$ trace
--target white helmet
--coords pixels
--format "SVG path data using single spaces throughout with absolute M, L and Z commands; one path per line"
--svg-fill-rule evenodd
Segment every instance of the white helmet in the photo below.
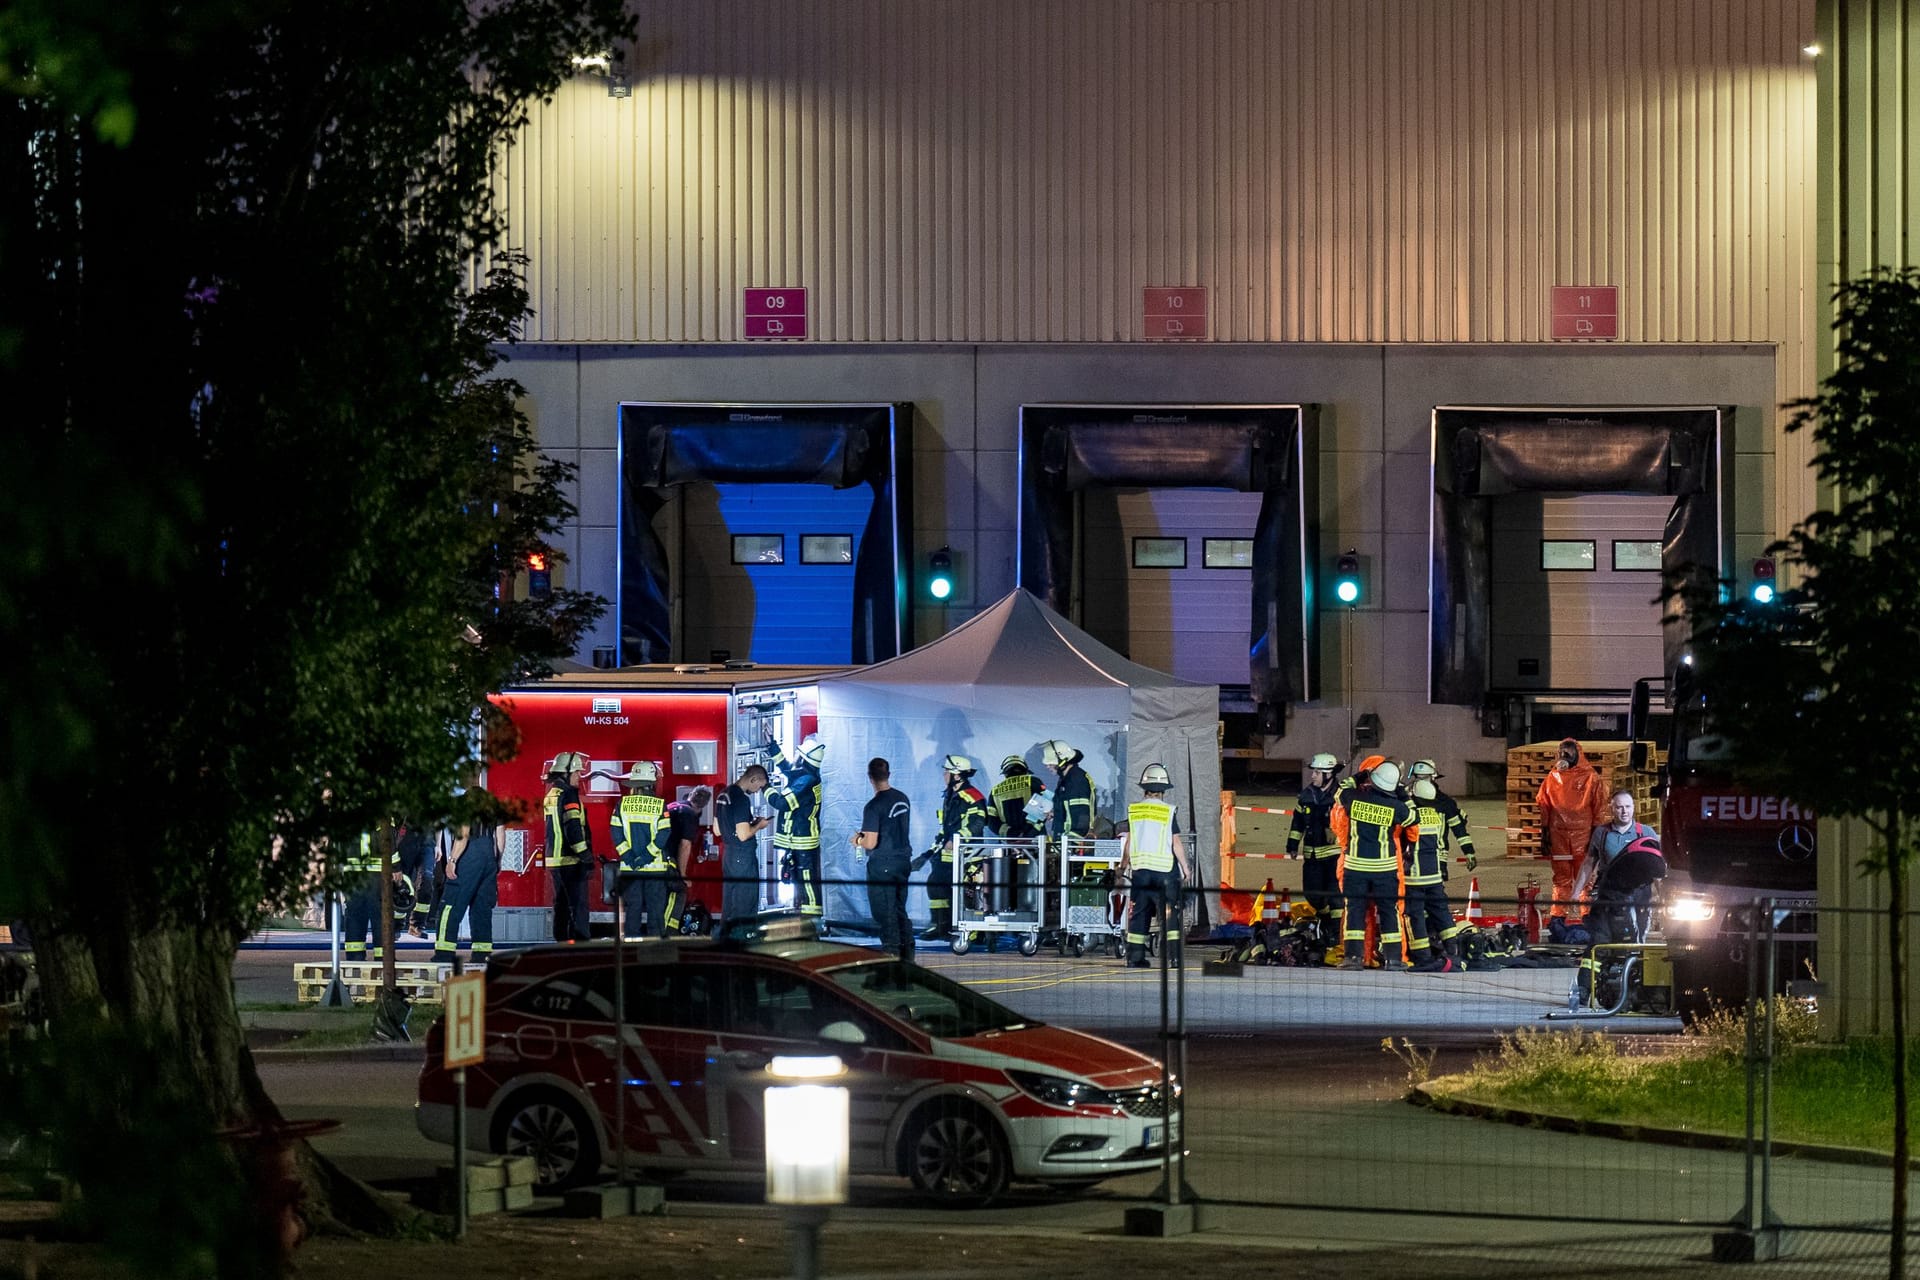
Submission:
M 975 767 L 972 761 L 966 756 L 957 754 L 948 754 L 944 759 L 942 765 L 943 771 L 950 774 L 969 775 L 975 771 Z
M 1050 740 L 1042 744 L 1042 755 L 1044 763 L 1050 768 L 1059 769 L 1064 767 L 1079 754 L 1075 748 L 1060 740 Z
M 568 775 L 577 770 L 585 769 L 587 762 L 583 754 L 576 752 L 564 751 L 557 754 L 549 766 L 547 772 Z
M 1321 752 L 1314 755 L 1308 762 L 1308 768 L 1331 773 L 1336 771 L 1340 768 L 1338 759 L 1331 752 Z
M 1437 793 L 1432 782 L 1426 778 L 1417 778 L 1411 785 L 1411 793 L 1416 798 L 1430 801 L 1436 799 Z
M 1414 779 L 1433 779 L 1441 777 L 1437 770 L 1435 763 L 1432 759 L 1421 759 L 1413 762 L 1408 771 L 1409 776 Z
M 1389 759 L 1374 767 L 1371 773 L 1371 786 L 1383 792 L 1394 792 L 1401 782 L 1401 771 L 1398 765 Z
M 635 762 L 620 780 L 628 784 L 657 784 L 660 776 L 658 766 L 652 761 L 641 760 Z
M 1171 786 L 1170 776 L 1164 765 L 1157 763 L 1147 765 L 1140 778 L 1140 784 L 1143 790 L 1165 790 Z
M 806 763 L 817 768 L 823 762 L 826 752 L 826 744 L 816 735 L 808 735 L 801 743 L 798 752 L 799 758 Z

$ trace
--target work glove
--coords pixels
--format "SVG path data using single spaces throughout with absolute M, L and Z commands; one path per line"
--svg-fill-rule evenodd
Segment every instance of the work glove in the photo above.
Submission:
M 1471 853 L 1466 854 L 1466 861 L 1467 867 L 1470 872 L 1477 870 L 1478 859 L 1477 854 Z

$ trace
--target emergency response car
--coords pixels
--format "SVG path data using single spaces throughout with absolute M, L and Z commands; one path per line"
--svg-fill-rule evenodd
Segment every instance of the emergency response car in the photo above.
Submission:
M 631 946 L 626 960 L 624 1051 L 616 1055 L 613 945 L 601 943 L 496 953 L 487 967 L 486 1062 L 468 1070 L 468 1130 L 496 1152 L 534 1157 L 545 1190 L 588 1181 L 613 1157 L 617 1088 L 624 1084 L 625 1139 L 632 1161 L 648 1171 L 756 1171 L 765 1167 L 763 1097 L 773 1056 L 833 1052 L 850 1067 L 852 1172 L 906 1177 L 925 1195 L 954 1204 L 983 1204 L 1018 1179 L 1069 1188 L 1159 1167 L 1169 1132 L 1160 1063 L 1115 1043 L 1028 1019 L 934 972 L 870 950 L 819 941 L 796 921 L 779 921 L 758 940 L 656 939 Z M 455 1083 L 441 1064 L 443 1025 L 431 1029 L 417 1103 L 417 1127 L 432 1141 L 452 1142 Z

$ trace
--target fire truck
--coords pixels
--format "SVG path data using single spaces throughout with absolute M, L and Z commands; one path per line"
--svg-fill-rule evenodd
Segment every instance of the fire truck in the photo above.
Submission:
M 1711 716 L 1682 665 L 1678 678 L 1637 680 L 1631 698 L 1628 730 L 1635 768 L 1645 768 L 1650 746 L 1664 724 L 1668 753 L 1664 767 L 1661 839 L 1670 874 L 1661 887 L 1661 917 L 1673 969 L 1673 994 L 1676 1011 L 1690 1022 L 1717 1004 L 1739 1007 L 1769 980 L 1764 945 L 1768 932 L 1765 903 L 1772 900 L 1773 990 L 1777 993 L 1812 991 L 1818 922 L 1815 814 L 1794 801 L 1741 786 L 1734 781 L 1726 740 L 1715 732 Z
M 751 764 L 773 765 L 778 741 L 795 744 L 817 727 L 816 680 L 836 668 L 760 666 L 747 661 L 710 664 L 655 665 L 609 670 L 573 670 L 492 696 L 510 722 L 511 756 L 488 767 L 486 785 L 521 815 L 503 831 L 495 937 L 502 942 L 550 940 L 552 895 L 542 808 L 548 768 L 561 751 L 581 752 L 589 759 L 581 789 L 596 859 L 611 856 L 609 824 L 622 792 L 618 779 L 637 761 L 650 760 L 661 769 L 659 795 L 685 801 L 701 786 L 717 793 Z M 683 931 L 700 933 L 719 915 L 721 858 L 711 833 L 711 804 L 701 816 L 708 835 L 691 857 L 689 906 L 682 919 Z M 793 886 L 780 880 L 769 828 L 762 833 L 760 910 L 790 907 Z M 597 873 L 589 881 L 590 918 L 596 932 L 611 932 L 615 914 Z

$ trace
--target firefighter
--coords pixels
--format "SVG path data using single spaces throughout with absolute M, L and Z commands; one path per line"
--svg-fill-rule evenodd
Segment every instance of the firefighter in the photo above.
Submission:
M 1043 761 L 1056 775 L 1053 829 L 1050 834 L 1057 840 L 1065 837 L 1090 838 L 1093 830 L 1094 796 L 1091 780 L 1082 764 L 1083 753 L 1060 740 L 1050 740 L 1042 745 Z
M 1444 864 L 1448 835 L 1445 815 L 1436 802 L 1437 790 L 1430 778 L 1422 778 L 1411 783 L 1411 800 L 1419 826 L 1419 835 L 1402 849 L 1402 919 L 1410 967 L 1416 971 L 1445 973 L 1453 970 L 1449 944 L 1458 931 L 1448 905 L 1444 884 Z
M 631 938 L 646 936 L 640 932 L 642 917 L 651 936 L 668 937 L 677 925 L 678 869 L 668 838 L 667 802 L 657 794 L 659 768 L 651 761 L 636 761 L 620 780 L 625 791 L 610 820 L 611 845 L 617 861 L 617 891 L 622 904 L 624 937 Z
M 1409 779 L 1415 783 L 1424 780 L 1433 784 L 1432 804 L 1443 816 L 1447 833 L 1465 858 L 1469 872 L 1477 870 L 1477 852 L 1465 816 L 1456 800 L 1437 786 L 1438 780 L 1442 777 L 1432 759 L 1415 760 L 1408 772 Z M 1442 860 L 1443 880 L 1446 873 L 1446 861 Z
M 1295 804 L 1285 848 L 1288 857 L 1303 857 L 1303 895 L 1321 923 L 1330 963 L 1339 963 L 1339 918 L 1341 907 L 1339 875 L 1339 847 L 1330 830 L 1331 812 L 1336 800 L 1335 779 L 1341 768 L 1334 754 L 1322 751 L 1309 760 L 1302 786 Z
M 1021 756 L 1009 754 L 1001 762 L 1002 776 L 989 793 L 987 823 L 989 830 L 1009 840 L 1028 841 L 1041 834 L 1029 815 L 1029 803 L 1036 796 L 1044 796 L 1047 790 L 1044 782 L 1034 776 Z M 1004 860 L 1002 864 L 1009 872 L 1007 884 L 1003 887 L 999 910 L 1016 910 L 1032 854 L 1032 849 L 1022 848 Z
M 714 794 L 708 786 L 695 787 L 686 799 L 669 803 L 666 808 L 668 856 L 675 870 L 675 882 L 669 890 L 664 915 L 667 934 L 678 933 L 685 927 L 684 909 L 692 899 L 691 870 L 697 848 L 704 844 L 708 808 Z
M 586 762 L 579 752 L 560 752 L 549 766 L 548 785 L 543 804 L 546 830 L 546 858 L 554 885 L 553 938 L 561 942 L 586 941 L 590 936 L 588 897 L 588 878 L 593 860 L 591 842 L 579 788 Z
M 1535 797 L 1539 812 L 1539 827 L 1552 870 L 1553 896 L 1549 914 L 1551 919 L 1565 919 L 1572 904 L 1577 864 L 1584 857 L 1594 828 L 1607 820 L 1605 789 L 1597 773 L 1586 760 L 1580 742 L 1570 737 L 1562 740 L 1555 766 L 1541 784 Z
M 1377 910 L 1382 964 L 1391 971 L 1400 968 L 1402 938 L 1398 916 L 1400 847 L 1419 838 L 1419 823 L 1407 801 L 1397 794 L 1400 778 L 1398 765 L 1383 759 L 1368 770 L 1368 780 L 1347 793 L 1345 801 L 1334 808 L 1330 825 L 1342 850 L 1342 881 L 1344 897 L 1342 969 L 1363 969 L 1368 906 Z
M 1181 962 L 1182 883 L 1192 879 L 1175 808 L 1165 798 L 1171 783 L 1167 769 L 1157 762 L 1146 766 L 1139 780 L 1144 799 L 1129 806 L 1127 828 L 1122 837 L 1121 873 L 1130 874 L 1131 904 L 1126 933 L 1126 967 L 1147 968 L 1146 948 L 1152 921 L 1158 915 L 1162 921 L 1162 941 L 1168 966 L 1177 968 Z
M 371 959 L 383 960 L 380 875 L 383 863 L 395 878 L 399 877 L 400 857 L 390 828 L 384 828 L 378 841 L 372 833 L 360 835 L 357 852 L 347 859 L 346 870 L 353 875 L 342 906 L 343 954 L 345 962 L 363 962 L 369 958 L 368 936 L 372 938 Z M 388 856 L 383 859 L 376 848 L 388 848 Z
M 979 837 L 985 832 L 987 814 L 985 796 L 969 782 L 976 768 L 968 757 L 950 753 L 942 761 L 946 789 L 936 816 L 939 832 L 936 844 L 914 860 L 914 868 L 937 861 L 926 882 L 931 918 L 930 927 L 920 935 L 923 940 L 946 939 L 952 936 L 952 894 L 954 882 L 955 840 L 960 836 Z
M 488 825 L 470 825 L 453 830 L 444 861 L 444 886 L 439 905 L 435 934 L 434 959 L 449 962 L 457 954 L 459 929 L 465 916 L 470 934 L 470 955 L 477 960 L 489 955 L 493 949 L 492 918 L 497 899 L 497 875 L 499 866 L 500 828 Z M 483 802 L 486 794 L 475 788 Z
M 820 828 L 822 789 L 820 769 L 827 747 L 816 735 L 807 735 L 796 753 L 789 754 L 783 745 L 780 749 L 783 766 L 769 792 L 769 806 L 776 817 L 774 844 L 779 853 L 783 875 L 795 885 L 796 904 L 800 913 L 823 923 L 824 903 L 820 881 Z M 827 936 L 823 926 L 818 936 Z

